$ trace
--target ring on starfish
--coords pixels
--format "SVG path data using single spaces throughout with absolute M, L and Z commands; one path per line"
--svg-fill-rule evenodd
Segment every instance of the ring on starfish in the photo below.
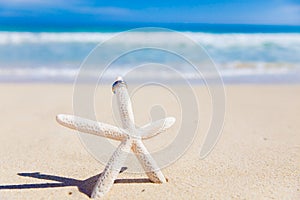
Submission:
M 165 118 L 146 125 L 140 128 L 136 128 L 134 121 L 134 118 L 131 101 L 127 90 L 127 86 L 124 80 L 120 77 L 118 77 L 112 86 L 112 90 L 116 97 L 123 128 L 116 127 L 111 125 L 86 119 L 80 117 L 69 115 L 65 115 L 61 114 L 56 117 L 57 122 L 63 126 L 83 132 L 116 140 L 121 141 L 121 143 L 117 148 L 109 160 L 103 172 L 99 178 L 93 190 L 91 197 L 94 198 L 101 198 L 109 191 L 124 164 L 130 149 L 134 152 L 150 180 L 155 183 L 163 183 L 167 181 L 159 169 L 156 163 L 144 145 L 141 139 L 148 139 L 157 135 L 163 132 L 172 126 L 175 122 L 175 118 L 171 117 Z

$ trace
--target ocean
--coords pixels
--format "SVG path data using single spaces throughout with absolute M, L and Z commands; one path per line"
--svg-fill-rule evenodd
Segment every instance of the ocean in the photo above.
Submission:
M 135 49 L 137 44 L 143 43 L 145 39 L 151 40 L 154 44 L 158 44 L 164 49 L 171 50 L 175 53 L 184 51 L 199 63 L 206 52 L 225 83 L 300 83 L 300 26 L 225 25 L 204 25 L 200 26 L 192 25 L 173 25 L 166 28 L 174 29 L 203 48 L 203 52 L 199 52 L 195 47 L 176 37 L 176 33 L 161 30 L 149 29 L 134 31 L 134 35 L 129 40 L 113 39 L 134 26 L 121 26 L 115 29 L 111 28 L 45 28 L 39 29 L 35 27 L 23 28 L 14 28 L 0 27 L 0 82 L 68 82 L 72 83 L 75 79 L 84 60 L 87 59 L 89 64 L 94 66 L 94 70 L 103 70 L 107 67 L 107 63 L 103 62 L 106 58 L 116 54 L 121 48 Z M 108 79 L 118 74 L 122 75 L 132 68 L 139 66 L 144 62 L 162 64 L 178 70 L 187 78 L 197 83 L 197 79 L 188 65 L 182 64 L 179 59 L 166 53 L 146 49 L 118 60 L 114 65 L 113 72 L 107 71 L 106 75 Z M 102 50 L 106 53 L 99 54 L 97 60 L 90 62 L 87 57 L 96 46 L 107 41 L 111 44 Z M 150 67 L 143 76 L 153 75 Z

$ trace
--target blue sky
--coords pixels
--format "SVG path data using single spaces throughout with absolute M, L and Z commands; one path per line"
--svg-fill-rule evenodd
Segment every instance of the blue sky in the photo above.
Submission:
M 129 1 L 124 0 L 110 1 L 58 0 L 0 0 L 0 21 L 3 25 L 12 23 L 17 24 L 41 24 L 45 25 L 50 24 L 98 24 L 105 23 L 122 22 L 173 23 L 211 23 L 234 24 L 277 24 L 300 25 L 300 0 L 201 0 L 172 0 L 159 0 L 145 1 L 137 0 Z

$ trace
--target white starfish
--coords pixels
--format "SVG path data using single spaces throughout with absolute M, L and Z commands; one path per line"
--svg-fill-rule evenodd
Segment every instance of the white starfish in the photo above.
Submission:
M 142 142 L 142 139 L 148 139 L 163 132 L 172 126 L 175 122 L 175 118 L 171 117 L 165 118 L 146 125 L 140 128 L 136 128 L 134 121 L 134 117 L 130 98 L 127 89 L 127 85 L 120 76 L 112 85 L 112 91 L 116 96 L 123 127 L 121 128 L 107 124 L 69 115 L 57 115 L 56 119 L 58 123 L 69 128 L 83 132 L 116 140 L 121 141 L 121 143 L 114 152 L 94 188 L 92 194 L 91 198 L 101 198 L 109 191 L 118 175 L 126 159 L 130 149 L 134 152 L 141 164 L 150 180 L 155 183 L 164 183 L 166 180 L 162 173 Z

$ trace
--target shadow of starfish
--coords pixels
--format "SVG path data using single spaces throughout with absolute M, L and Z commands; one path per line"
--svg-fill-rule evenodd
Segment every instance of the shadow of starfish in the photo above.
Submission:
M 96 175 L 84 180 L 79 180 L 71 178 L 63 177 L 52 175 L 42 174 L 38 172 L 33 172 L 35 173 L 18 173 L 19 176 L 36 178 L 46 180 L 56 181 L 59 183 L 45 183 L 31 184 L 9 185 L 0 185 L 0 190 L 11 189 L 29 189 L 46 188 L 65 187 L 72 186 L 76 186 L 80 192 L 90 197 L 93 189 L 98 179 L 101 174 Z M 147 178 L 141 178 L 137 179 L 119 179 L 115 180 L 115 184 L 124 183 L 150 183 L 151 181 Z M 127 168 L 123 167 L 120 172 L 121 173 L 127 169 Z

